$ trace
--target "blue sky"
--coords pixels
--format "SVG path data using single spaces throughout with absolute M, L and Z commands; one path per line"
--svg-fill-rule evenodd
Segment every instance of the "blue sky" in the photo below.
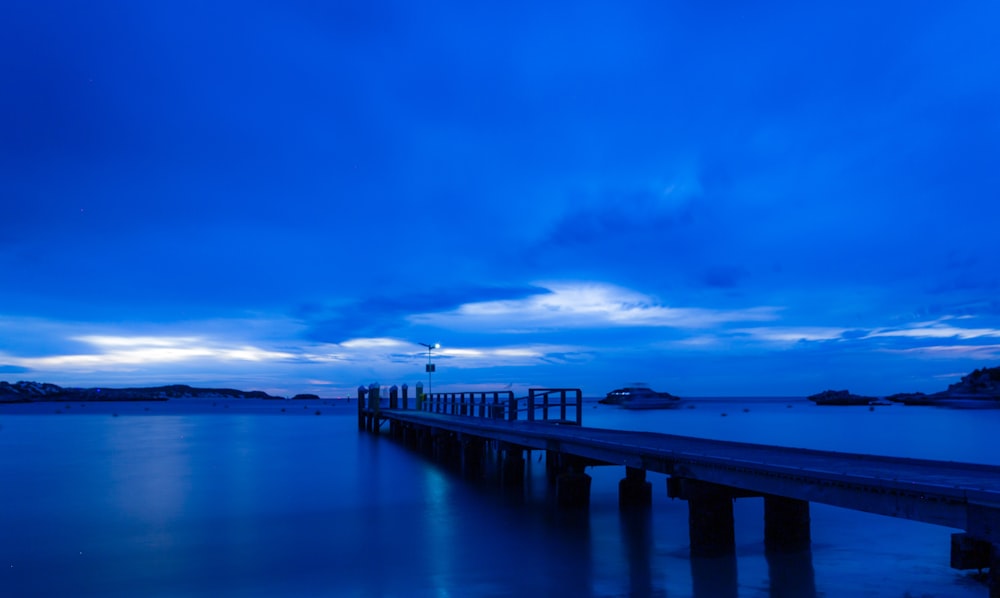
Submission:
M 973 368 L 1000 363 L 1000 197 L 1000 47 L 994 41 L 1000 6 L 993 2 L 615 2 L 177 2 L 161 3 L 9 0 L 0 7 L 0 273 L 0 379 L 27 379 L 82 386 L 176 383 L 339 396 L 362 384 L 424 381 L 425 343 L 439 342 L 435 390 L 570 385 L 595 396 L 634 380 L 682 395 L 804 395 L 832 387 L 872 394 L 939 390 Z

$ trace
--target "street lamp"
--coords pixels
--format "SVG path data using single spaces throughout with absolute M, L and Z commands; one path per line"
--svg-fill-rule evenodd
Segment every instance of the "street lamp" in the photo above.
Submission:
M 440 348 L 440 343 L 434 343 L 433 345 L 425 343 L 418 343 L 428 349 L 428 361 L 425 370 L 428 374 L 428 397 L 431 393 L 432 389 L 432 374 L 435 370 L 435 366 L 432 362 L 432 350 Z

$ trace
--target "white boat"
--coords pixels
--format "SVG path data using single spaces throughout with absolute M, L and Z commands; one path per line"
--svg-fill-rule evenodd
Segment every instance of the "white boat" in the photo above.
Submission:
M 626 409 L 662 409 L 676 407 L 680 402 L 680 398 L 668 393 L 655 391 L 643 384 L 636 383 L 630 386 L 617 389 L 607 393 L 606 397 L 598 402 L 605 404 L 619 405 Z

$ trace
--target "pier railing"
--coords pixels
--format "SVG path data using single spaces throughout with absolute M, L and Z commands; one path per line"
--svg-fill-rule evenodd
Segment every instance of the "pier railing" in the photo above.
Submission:
M 528 421 L 542 421 L 567 424 L 582 425 L 582 393 L 581 389 L 559 388 L 555 389 L 539 388 L 530 388 L 526 397 L 515 397 L 513 391 L 488 391 L 432 393 L 417 398 L 418 409 L 430 412 L 452 415 L 468 416 L 515 421 L 522 418 Z
M 383 396 L 384 389 L 373 383 L 367 388 L 359 386 L 358 393 L 359 428 L 363 428 L 370 423 L 366 418 L 379 421 L 381 408 L 408 410 L 412 408 L 421 411 L 451 415 L 497 419 L 513 421 L 521 419 L 531 422 L 538 421 L 577 425 L 582 425 L 582 390 L 573 388 L 529 388 L 527 396 L 515 397 L 511 390 L 426 393 L 418 386 L 415 401 L 411 404 L 407 385 L 403 385 L 402 392 L 395 385 L 388 389 L 388 396 Z
M 526 399 L 526 409 L 529 421 L 537 420 L 537 412 L 541 412 L 541 420 L 578 425 L 582 425 L 582 389 L 561 388 L 555 389 L 531 388 Z M 550 415 L 554 410 L 558 417 Z
M 417 396 L 417 409 L 429 412 L 446 414 L 499 419 L 507 419 L 507 412 L 511 410 L 510 405 L 516 405 L 517 400 L 512 391 L 476 391 L 468 392 L 431 393 Z M 508 419 L 516 419 L 516 415 Z

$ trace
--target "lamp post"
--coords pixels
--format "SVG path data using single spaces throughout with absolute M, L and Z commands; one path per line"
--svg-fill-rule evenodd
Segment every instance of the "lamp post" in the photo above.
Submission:
M 430 396 L 432 392 L 432 373 L 435 371 L 435 367 L 431 360 L 432 358 L 432 350 L 440 348 L 440 344 L 438 343 L 431 344 L 423 343 L 418 343 L 428 349 L 428 361 L 425 369 L 428 374 L 428 390 L 427 395 Z

